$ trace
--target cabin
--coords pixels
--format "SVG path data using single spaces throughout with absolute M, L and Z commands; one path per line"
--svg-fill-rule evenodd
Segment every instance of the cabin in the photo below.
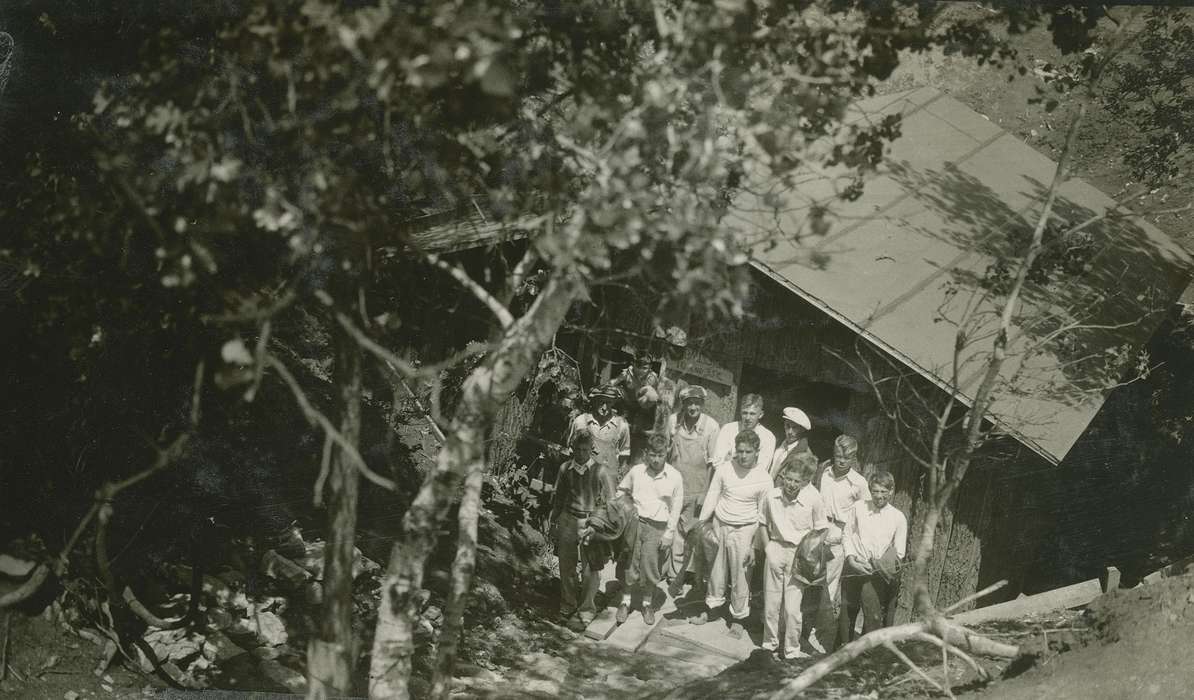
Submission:
M 725 221 L 745 241 L 768 241 L 754 249 L 748 319 L 715 325 L 690 320 L 662 328 L 651 299 L 631 289 L 599 292 L 557 339 L 588 385 L 608 379 L 629 361 L 628 350 L 650 348 L 658 358 L 659 373 L 680 385 L 697 383 L 709 390 L 708 412 L 721 422 L 734 420 L 741 395 L 762 394 L 766 405 L 765 425 L 782 438 L 779 414 L 784 406 L 799 406 L 813 419 L 812 450 L 827 459 L 835 436 L 845 433 L 859 438 L 864 471 L 890 470 L 898 480 L 895 504 L 908 514 L 914 532 L 923 518 L 924 472 L 919 462 L 934 434 L 931 418 L 952 401 L 960 415 L 980 385 L 1011 269 L 1006 263 L 1029 239 L 1054 173 L 1055 163 L 950 96 L 926 87 L 871 98 L 854 105 L 849 118 L 862 125 L 899 113 L 902 131 L 857 198 L 838 196 L 851 184 L 833 170 L 807 173 L 796 188 L 780 188 L 760 172 Z M 1070 179 L 1061 186 L 1040 263 L 1028 277 L 1009 337 L 1007 359 L 997 378 L 986 441 L 939 530 L 930 583 L 936 600 L 946 605 L 1004 577 L 1012 581 L 991 603 L 1025 590 L 1061 485 L 1058 467 L 1091 426 L 1113 386 L 1133 371 L 1135 359 L 1187 285 L 1191 260 L 1185 251 L 1154 227 L 1084 181 Z M 425 245 L 447 249 L 516 244 L 482 216 L 432 227 L 423 233 Z M 905 587 L 901 615 L 910 613 L 910 587 Z M 950 429 L 943 442 L 954 445 L 960 436 Z

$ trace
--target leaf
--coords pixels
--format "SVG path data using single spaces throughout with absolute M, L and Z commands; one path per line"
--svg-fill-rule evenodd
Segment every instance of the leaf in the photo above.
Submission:
M 237 337 L 224 343 L 221 349 L 221 356 L 224 361 L 230 364 L 250 365 L 254 362 L 252 356 L 241 338 Z
M 480 83 L 481 90 L 487 94 L 502 97 L 511 97 L 514 92 L 514 76 L 504 62 L 493 58 L 481 78 Z

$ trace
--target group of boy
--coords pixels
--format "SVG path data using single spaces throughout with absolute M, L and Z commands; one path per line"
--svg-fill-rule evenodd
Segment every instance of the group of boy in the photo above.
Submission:
M 738 421 L 721 426 L 704 411 L 706 391 L 692 384 L 679 391 L 679 410 L 668 418 L 663 431 L 646 435 L 640 461 L 630 466 L 630 425 L 613 410 L 620 395 L 617 387 L 599 387 L 589 394 L 591 411 L 575 417 L 568 440 L 572 456 L 560 469 L 550 516 L 561 572 L 561 615 L 570 626 L 582 630 L 595 616 L 599 573 L 609 559 L 619 562 L 618 576 L 626 584 L 614 619 L 619 625 L 628 619 L 634 592 L 641 592 L 641 614 L 646 625 L 654 625 L 657 586 L 667 579 L 669 595 L 677 598 L 690 578 L 692 585 L 685 600 L 704 605 L 688 622 L 700 626 L 724 618 L 731 635 L 742 637 L 750 610 L 750 582 L 757 551 L 763 552 L 763 647 L 787 659 L 802 658 L 816 648 L 803 621 L 810 602 L 827 600 L 837 621 L 833 644 L 849 642 L 861 610 L 864 633 L 890 623 L 900 564 L 906 554 L 907 526 L 904 514 L 890 504 L 895 482 L 890 472 L 876 471 L 867 479 L 859 470 L 857 440 L 844 434 L 835 440 L 833 458 L 820 464 L 807 444 L 812 420 L 795 406 L 783 409 L 784 439 L 778 446 L 774 434 L 761 424 L 764 400 L 754 393 L 743 397 Z

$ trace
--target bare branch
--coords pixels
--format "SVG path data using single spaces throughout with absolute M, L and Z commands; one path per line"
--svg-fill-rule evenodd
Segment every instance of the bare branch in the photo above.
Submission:
M 435 254 L 430 254 L 426 257 L 432 265 L 446 272 L 492 312 L 503 329 L 507 329 L 514 324 L 514 318 L 510 311 L 495 297 L 487 290 L 472 278 L 462 267 L 448 263 Z
M 314 486 L 313 505 L 318 508 L 323 506 L 324 489 L 325 484 L 330 472 L 330 463 L 333 442 L 329 435 L 325 434 L 325 438 L 322 449 L 321 454 L 320 470 Z
M 913 636 L 914 639 L 934 644 L 941 647 L 944 654 L 947 651 L 960 658 L 974 669 L 980 679 L 984 682 L 990 680 L 990 676 L 987 670 L 972 657 L 956 647 L 931 634 L 925 633 L 921 633 Z
M 531 271 L 540 259 L 539 255 L 534 245 L 529 245 L 526 251 L 515 267 L 511 275 L 509 286 L 509 297 L 513 298 L 519 291 L 525 282 Z M 547 237 L 551 238 L 554 221 L 549 218 L 547 224 L 548 228 Z
M 412 380 L 434 377 L 444 370 L 454 366 L 465 359 L 485 353 L 492 349 L 493 345 L 480 343 L 470 343 L 463 349 L 436 363 L 417 367 L 410 361 L 400 357 L 371 338 L 354 324 L 349 316 L 336 308 L 330 295 L 321 290 L 316 292 L 317 298 L 331 309 L 338 324 L 363 348 L 385 363 L 390 370 L 401 377 Z
M 271 329 L 271 321 L 267 317 L 262 323 L 255 349 L 255 359 L 252 383 L 244 395 L 245 402 L 252 402 L 259 388 L 264 372 L 264 361 L 266 349 L 269 340 Z
M 954 697 L 951 691 L 946 687 L 938 683 L 906 655 L 892 642 L 889 641 L 884 643 L 885 647 L 905 664 L 910 669 L 935 688 L 940 692 L 950 697 Z
M 357 450 L 335 427 L 328 418 L 311 404 L 298 382 L 281 361 L 271 354 L 267 354 L 267 361 L 278 373 L 290 389 L 303 414 L 311 425 L 322 428 L 327 438 L 331 440 L 346 454 L 357 469 L 366 479 L 391 492 L 397 490 L 394 482 L 369 468 Z
M 126 586 L 123 591 L 122 598 L 133 613 L 148 625 L 164 630 L 180 629 L 191 622 L 191 617 L 187 615 L 173 619 L 160 618 L 149 610 L 135 595 L 131 588 Z
M 986 596 L 1005 587 L 1009 581 L 1005 579 L 997 582 L 977 592 L 967 596 L 957 601 L 946 608 L 942 612 L 947 615 L 968 603 Z

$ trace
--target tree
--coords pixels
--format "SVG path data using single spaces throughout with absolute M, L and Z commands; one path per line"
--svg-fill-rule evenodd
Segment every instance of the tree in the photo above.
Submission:
M 944 43 L 988 60 L 1004 50 L 982 23 L 934 25 L 932 7 L 913 2 L 780 4 L 655 2 L 537 6 L 524 3 L 358 3 L 349 8 L 318 0 L 262 0 L 233 15 L 222 29 L 183 38 L 165 29 L 145 46 L 138 71 L 117 76 L 95 95 L 93 113 L 75 117 L 66 152 L 32 152 L 4 223 L 19 227 L 27 240 L 4 257 L 33 276 L 68 251 L 88 245 L 103 253 L 103 269 L 154 300 L 152 313 L 119 321 L 130 326 L 168 323 L 175 330 L 202 329 L 228 350 L 220 382 L 252 396 L 267 369 L 290 387 L 305 416 L 323 432 L 332 493 L 324 623 L 310 654 L 311 694 L 342 692 L 354 660 L 347 634 L 343 557 L 351 548 L 356 475 L 384 489 L 399 488 L 362 459 L 353 426 L 364 356 L 405 381 L 431 379 L 460 356 L 410 358 L 394 349 L 417 344 L 400 322 L 417 300 L 395 298 L 394 277 L 452 279 L 488 317 L 482 360 L 469 374 L 443 428 L 446 442 L 408 509 L 387 569 L 371 660 L 370 695 L 407 697 L 414 626 L 428 557 L 462 484 L 465 492 L 452 594 L 458 603 L 469 589 L 479 478 L 492 419 L 554 337 L 570 307 L 597 286 L 640 280 L 673 291 L 660 307 L 687 307 L 705 317 L 739 313 L 750 246 L 721 225 L 748 173 L 791 187 L 803 168 L 837 167 L 861 180 L 899 129 L 894 119 L 870 126 L 847 121 L 847 106 L 893 70 L 900 52 Z M 472 273 L 419 247 L 418 219 L 431 212 L 460 212 L 482 199 L 486 217 L 528 244 L 523 258 Z M 335 340 L 339 425 L 305 396 L 289 366 L 288 345 L 301 341 L 287 314 L 309 312 Z M 440 645 L 434 693 L 446 697 L 455 653 L 452 641 Z M 72 155 L 94 153 L 95 169 L 77 167 Z M 517 300 L 533 273 L 547 281 Z

